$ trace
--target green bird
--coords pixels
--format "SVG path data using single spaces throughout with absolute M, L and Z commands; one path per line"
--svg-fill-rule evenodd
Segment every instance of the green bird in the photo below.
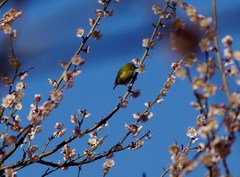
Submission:
M 137 68 L 134 64 L 130 63 L 125 64 L 120 70 L 119 70 L 114 83 L 115 84 L 113 88 L 114 90 L 116 86 L 119 85 L 126 85 L 130 82 L 133 77 L 136 67 Z

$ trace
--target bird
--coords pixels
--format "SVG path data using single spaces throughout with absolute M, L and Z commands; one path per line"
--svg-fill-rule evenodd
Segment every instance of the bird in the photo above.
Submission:
M 121 85 L 126 85 L 130 82 L 133 77 L 135 70 L 137 67 L 132 63 L 128 63 L 126 64 L 120 68 L 118 72 L 115 80 L 113 89 L 115 89 L 116 86 Z

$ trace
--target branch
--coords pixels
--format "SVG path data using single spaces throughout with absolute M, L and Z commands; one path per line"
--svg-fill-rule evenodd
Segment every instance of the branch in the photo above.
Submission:
M 2 0 L 0 3 L 0 8 L 5 4 L 8 0 Z
M 168 83 L 171 78 L 172 80 L 172 78 L 179 67 L 181 66 L 182 60 L 180 60 L 176 63 L 176 67 L 175 68 L 173 67 L 172 71 L 169 75 L 167 80 L 164 84 L 164 85 L 162 89 L 153 101 L 149 103 L 148 107 L 145 109 L 141 115 L 143 115 L 156 103 L 159 99 L 164 97 L 165 96 L 166 96 L 163 91 L 164 90 L 168 91 L 167 90 L 172 86 L 170 85 L 174 83 Z M 169 85 L 168 87 L 165 85 Z
M 229 104 L 231 104 L 231 98 L 228 85 L 225 72 L 222 65 L 222 60 L 221 55 L 219 49 L 220 49 L 218 39 L 218 35 L 215 35 L 214 38 L 214 42 L 216 49 L 216 53 L 218 62 L 218 66 L 220 70 L 222 78 L 222 80 L 225 92 L 226 92 L 226 94 Z M 212 0 L 213 12 L 214 27 L 213 28 L 214 31 L 217 32 L 217 15 L 216 4 L 216 0 Z
M 164 177 L 170 170 L 168 167 L 167 169 L 165 169 L 163 173 L 162 173 L 160 177 Z
M 116 112 L 118 111 L 119 107 L 116 107 L 112 112 L 100 121 L 93 126 L 89 128 L 84 131 L 84 134 L 86 134 L 95 130 L 99 127 L 106 123 L 115 113 Z M 73 135 L 67 139 L 63 141 L 54 148 L 51 150 L 40 155 L 39 157 L 42 158 L 54 153 L 54 152 L 58 151 L 61 148 L 66 144 L 72 141 L 78 137 L 74 135 Z
M 153 41 L 156 35 L 159 28 L 161 27 L 162 21 L 164 19 L 164 15 L 162 15 L 163 12 L 164 14 L 169 6 L 170 8 L 169 3 L 170 2 L 167 2 L 159 16 L 159 18 L 156 25 L 154 25 L 154 30 L 149 40 L 149 41 Z M 139 73 L 137 72 L 136 72 L 129 86 L 128 90 L 122 98 L 125 99 L 128 97 L 131 92 L 131 89 L 133 86 Z M 142 65 L 144 62 L 146 58 L 149 54 L 149 52 L 150 48 L 148 47 L 147 46 L 142 57 L 140 61 L 140 64 L 138 65 Z
M 193 89 L 192 88 L 193 93 L 196 98 L 197 102 L 199 105 L 201 110 L 200 110 L 203 115 L 207 117 L 206 118 L 208 117 L 207 112 L 204 108 L 204 105 L 203 105 L 200 97 L 197 91 Z M 185 67 L 187 73 L 187 77 L 189 81 L 189 82 L 192 86 L 192 78 L 189 67 Z
M 14 153 L 20 144 L 22 144 L 23 141 L 26 136 L 31 129 L 32 125 L 28 126 L 24 132 L 24 133 L 20 140 L 15 144 L 14 148 L 9 151 L 3 159 L 2 157 L 0 164 L 1 164 L 9 157 Z M 56 146 L 56 147 L 49 151 L 41 154 L 40 157 L 41 158 L 45 157 L 57 151 L 66 144 L 74 140 L 77 136 L 73 135 Z M 78 49 L 75 53 L 74 55 L 78 55 L 80 53 L 87 41 L 90 37 L 92 33 L 95 29 L 99 23 L 101 19 L 102 18 L 98 17 L 97 18 L 94 24 L 86 37 L 83 38 L 83 41 Z M 111 113 L 103 120 L 102 120 L 94 126 L 85 131 L 87 132 L 85 133 L 90 132 L 96 129 L 104 123 L 109 119 L 110 119 L 112 115 Z M 63 79 L 64 73 L 66 70 L 67 72 L 71 65 L 71 61 L 70 60 L 66 67 L 64 72 L 63 72 L 56 85 L 56 87 L 57 89 L 60 85 Z M 28 165 L 32 163 L 33 162 L 27 161 L 29 162 L 22 162 L 22 160 L 8 166 L 15 167 L 19 166 L 19 164 L 23 164 L 23 163 Z M 104 6 L 103 10 L 106 11 L 109 5 L 112 0 L 108 0 Z M 15 59 L 15 54 L 13 49 L 12 40 L 11 38 L 11 47 L 10 49 Z M 114 113 L 119 109 L 118 107 L 113 110 L 113 114 Z M 0 5 L 3 3 L 5 3 L 8 1 L 2 1 Z M 5 169 L 6 165 L 5 167 L 0 168 L 0 170 L 1 170 Z M 15 77 L 18 76 L 16 70 Z M 10 89 L 9 91 L 11 91 L 11 86 Z
M 49 167 L 42 176 L 46 176 L 52 173 L 61 168 L 73 166 L 78 166 L 80 170 L 81 169 L 80 167 L 85 164 L 91 163 L 98 160 L 108 156 L 113 153 L 122 151 L 127 149 L 135 145 L 135 142 L 131 142 L 133 143 L 129 144 L 122 148 L 117 148 L 115 147 L 119 145 L 119 143 L 116 144 L 110 148 L 107 152 L 103 152 L 103 153 L 97 156 L 92 159 L 89 159 L 85 158 L 84 160 L 77 162 L 76 160 L 80 158 L 77 158 L 74 160 L 68 162 L 66 161 L 63 163 L 62 164 L 50 162 L 42 160 L 37 161 L 37 163 L 38 163 L 55 168 L 51 170 L 50 169 Z M 139 138 L 141 140 L 145 138 L 145 137 L 149 135 L 150 131 L 149 131 L 143 135 L 143 136 Z M 122 143 L 125 139 L 125 136 L 121 141 Z M 82 157 L 84 157 L 83 155 Z
M 232 176 L 228 167 L 226 160 L 226 158 L 225 158 L 221 161 L 223 161 L 224 168 L 226 173 L 226 177 L 231 177 Z
M 0 164 L 3 164 L 5 160 L 9 158 L 17 149 L 23 142 L 25 138 L 31 129 L 32 127 L 32 125 L 28 125 L 30 126 L 27 126 L 25 130 L 22 134 L 22 136 L 10 151 L 8 151 L 2 159 L 1 158 Z M 0 168 L 0 172 L 2 169 L 5 169 L 5 167 L 1 167 L 3 168 Z
M 91 132 L 95 130 L 99 127 L 106 123 L 109 119 L 111 119 L 114 114 L 120 109 L 119 105 L 117 105 L 109 114 L 93 126 L 89 128 L 84 131 L 85 134 Z M 69 138 L 65 140 L 61 143 L 59 144 L 53 149 L 47 152 L 40 155 L 39 157 L 42 158 L 47 156 L 57 151 L 66 144 L 78 137 L 73 135 Z M 83 42 L 75 54 L 79 54 L 86 42 L 86 41 L 90 36 L 92 32 L 96 27 L 98 23 L 100 20 L 100 18 L 98 18 L 92 28 Z M 157 24 L 154 28 L 154 30 L 151 36 L 150 40 L 153 40 L 156 35 L 157 31 L 161 25 L 163 17 L 161 14 L 160 16 L 157 23 Z M 143 63 L 145 59 L 148 54 L 149 48 L 147 47 L 143 55 L 141 60 L 141 64 Z M 129 95 L 131 93 L 131 89 L 128 89 L 128 90 L 122 98 L 122 99 L 126 99 Z M 164 8 L 163 11 L 167 11 L 165 10 L 169 7 L 169 3 L 167 3 Z M 62 80 L 62 76 L 57 83 L 58 83 L 56 87 L 58 87 Z M 130 87 L 132 87 L 135 81 L 134 78 L 130 84 Z M 111 1 L 110 0 L 106 6 L 105 6 L 104 10 L 106 10 L 106 9 Z M 67 69 L 71 66 L 71 62 L 68 63 L 69 67 L 65 68 Z M 137 75 L 138 73 L 134 74 Z M 136 76 L 135 77 L 136 79 Z
M 76 138 L 78 137 L 74 135 L 73 135 L 67 139 L 63 141 L 51 150 L 48 151 L 39 155 L 40 160 L 41 159 L 54 153 L 64 146 L 64 145 L 69 143 L 75 139 Z
M 102 18 L 98 17 L 97 18 L 95 22 L 92 27 L 88 33 L 86 37 L 84 37 L 82 42 L 80 46 L 75 53 L 74 56 L 76 55 L 80 55 L 79 54 L 83 49 L 83 48 L 88 40 L 91 36 L 94 30 L 95 30 L 99 23 Z M 55 88 L 59 88 L 60 85 L 63 79 L 64 75 L 65 72 L 68 71 L 72 64 L 70 60 L 66 67 L 63 73 L 59 79 L 58 80 L 56 84 Z M 108 0 L 105 5 L 103 9 L 103 11 L 105 11 L 106 12 L 108 7 L 112 0 Z

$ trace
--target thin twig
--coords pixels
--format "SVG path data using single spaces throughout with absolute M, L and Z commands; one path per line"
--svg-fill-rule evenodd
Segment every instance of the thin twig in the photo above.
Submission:
M 78 173 L 77 177 L 80 177 L 81 167 L 80 165 L 78 168 Z
M 42 160 L 37 161 L 37 163 L 38 163 L 49 166 L 53 167 L 54 169 L 51 170 L 49 169 L 45 172 L 43 176 L 46 176 L 53 172 L 54 172 L 59 169 L 63 167 L 77 166 L 79 167 L 85 164 L 91 163 L 95 161 L 103 158 L 108 156 L 108 155 L 113 153 L 122 151 L 127 149 L 131 147 L 133 145 L 131 144 L 130 144 L 126 146 L 120 149 L 121 148 L 116 148 L 116 145 L 112 146 L 108 151 L 101 154 L 97 156 L 92 159 L 85 159 L 79 162 L 76 162 L 76 160 L 73 160 L 69 162 L 66 162 L 62 164 L 55 163 Z M 149 130 L 147 133 L 143 135 L 140 139 L 142 139 L 146 137 L 150 132 Z
M 197 91 L 193 89 L 192 88 L 193 92 L 193 93 L 197 100 L 197 102 L 199 105 L 201 110 L 200 110 L 203 115 L 206 116 L 207 119 L 207 113 L 205 109 L 204 110 L 204 105 L 203 105 L 200 97 Z M 187 77 L 191 85 L 192 85 L 192 79 L 193 81 L 189 67 L 185 67 L 187 73 Z
M 228 85 L 225 72 L 223 67 L 222 60 L 220 52 L 220 49 L 218 39 L 218 35 L 215 35 L 214 38 L 214 42 L 216 49 L 216 53 L 218 62 L 218 66 L 220 70 L 222 78 L 222 80 L 225 92 L 226 92 L 226 94 L 229 104 L 231 104 L 231 96 L 230 94 Z M 213 29 L 217 34 L 217 13 L 216 4 L 216 0 L 212 0 L 213 14 L 213 19 L 214 25 Z
M 9 93 L 11 93 L 13 85 L 13 82 L 14 84 L 16 77 L 17 79 L 17 73 L 18 75 L 19 68 L 18 68 L 14 70 L 16 71 L 15 72 L 13 78 L 13 79 L 9 88 Z M 13 40 L 11 36 L 9 36 L 10 40 L 10 50 L 12 54 L 12 56 L 15 60 L 16 58 L 13 45 Z
M 159 93 L 153 101 L 149 103 L 148 107 L 145 109 L 141 115 L 144 115 L 147 111 L 148 113 L 148 110 L 161 98 L 165 96 L 161 94 L 163 93 L 160 91 Z M 170 79 L 173 75 L 174 77 L 174 75 L 177 70 L 177 68 L 173 69 L 172 69 L 171 73 L 170 73 L 166 82 L 164 83 L 167 83 L 168 79 Z M 182 62 L 182 60 L 180 60 L 176 63 L 180 66 Z M 162 87 L 165 88 L 165 86 Z
M 48 138 L 48 140 L 44 145 L 42 152 L 43 153 L 46 151 L 47 147 L 55 137 L 55 136 L 52 135 L 52 136 Z
M 77 50 L 74 55 L 79 55 L 79 54 L 83 49 L 86 43 L 91 36 L 93 32 L 99 24 L 99 23 L 102 18 L 98 17 L 97 18 L 95 22 L 90 30 L 86 36 L 87 37 L 84 37 L 82 42 L 78 49 Z M 58 88 L 59 88 L 60 85 L 64 77 L 64 73 L 67 71 L 68 71 L 72 64 L 70 60 L 69 62 L 66 66 L 65 70 L 62 74 L 60 78 L 58 80 L 55 87 Z M 107 1 L 103 9 L 103 11 L 107 11 L 107 9 L 112 0 L 108 0 L 110 1 Z
M 232 176 L 228 167 L 226 160 L 226 158 L 225 158 L 221 161 L 223 161 L 224 169 L 225 169 L 226 177 L 231 177 Z
M 5 4 L 8 0 L 2 0 L 0 3 L 0 8 Z
M 52 170 L 51 171 L 49 167 L 41 177 L 44 177 L 54 172 L 60 168 L 55 168 Z
M 165 169 L 163 173 L 162 173 L 160 177 L 164 177 L 170 170 L 168 167 L 167 169 Z
M 162 23 L 162 21 L 164 18 L 164 17 L 161 13 L 160 15 L 156 25 L 154 25 L 154 30 L 149 40 L 149 41 L 153 41 L 156 35 L 158 30 L 160 27 Z M 129 86 L 128 90 L 122 98 L 123 100 L 127 98 L 131 92 L 131 89 L 133 86 L 139 73 L 137 71 L 134 75 L 134 76 Z M 147 46 L 142 57 L 139 64 L 142 65 L 144 62 L 146 58 L 149 54 L 149 52 L 150 48 L 148 47 Z M 162 11 L 163 12 L 165 12 L 169 6 L 169 2 L 167 2 Z

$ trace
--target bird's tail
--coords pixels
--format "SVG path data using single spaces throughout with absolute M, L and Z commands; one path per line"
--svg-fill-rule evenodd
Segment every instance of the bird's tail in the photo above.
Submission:
M 113 88 L 113 91 L 117 85 L 116 83 Z

